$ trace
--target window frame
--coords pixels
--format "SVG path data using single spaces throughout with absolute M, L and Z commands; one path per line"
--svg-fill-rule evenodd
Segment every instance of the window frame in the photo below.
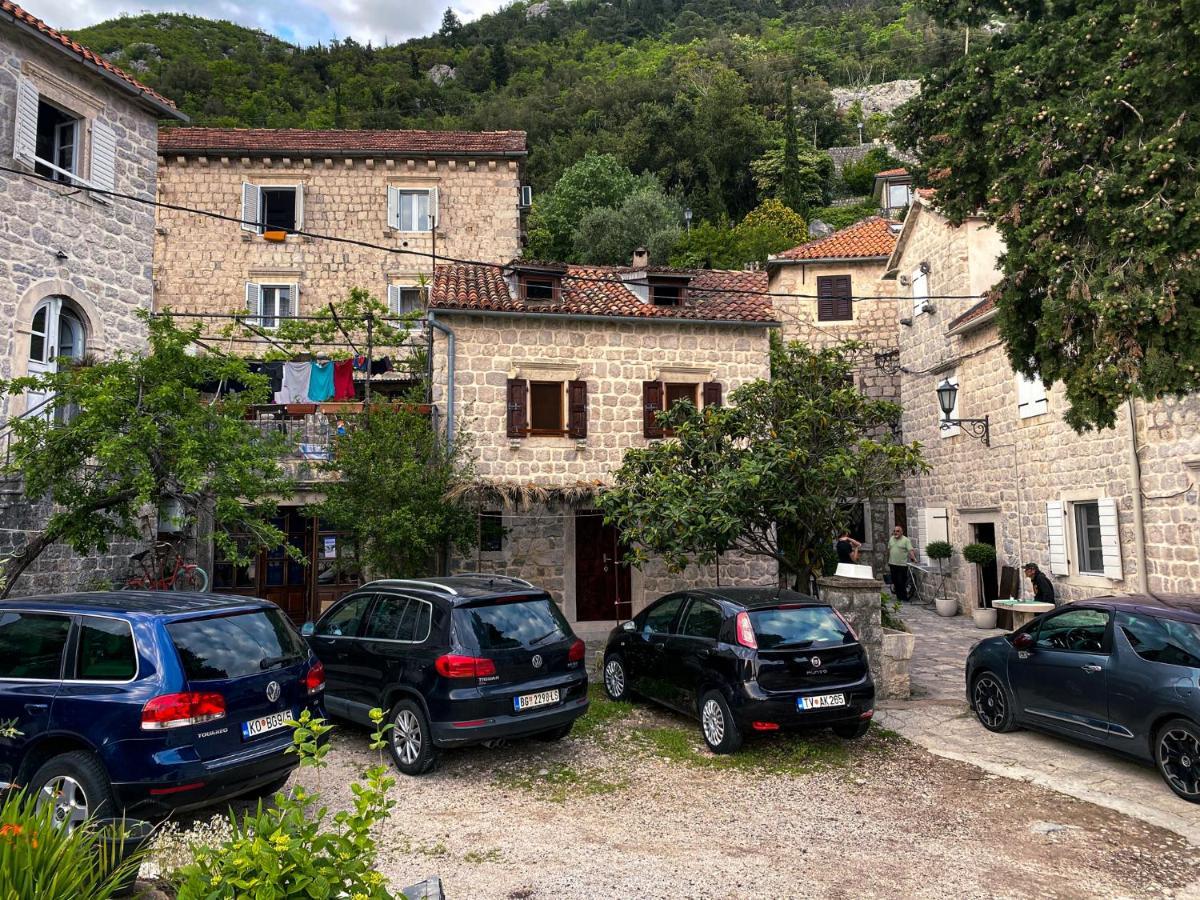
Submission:
M 360 639 L 363 630 L 363 626 L 374 606 L 377 594 L 373 591 L 368 593 L 351 593 L 344 597 L 336 603 L 318 619 L 314 626 L 313 637 L 337 640 L 349 639 L 354 640 Z M 320 630 L 323 624 L 337 612 L 351 603 L 364 599 L 366 604 L 360 617 L 354 634 L 333 634 L 325 633 Z
M 1113 636 L 1115 617 L 1113 610 L 1078 604 L 1071 604 L 1064 608 L 1057 610 L 1038 620 L 1034 634 L 1034 650 L 1111 656 L 1113 648 Z M 1101 651 L 1042 646 L 1040 643 L 1043 630 L 1047 624 L 1065 616 L 1074 615 L 1082 612 L 1088 612 L 1099 613 L 1107 617 Z
M 1173 622 L 1180 626 L 1194 628 L 1200 635 L 1200 627 L 1195 623 L 1147 613 L 1116 609 L 1113 616 L 1114 626 L 1114 638 L 1117 628 L 1124 632 L 1125 639 L 1133 653 L 1141 660 L 1150 664 L 1174 666 L 1186 669 L 1200 669 L 1200 654 L 1194 657 L 1195 663 L 1176 662 L 1150 658 L 1143 655 L 1130 637 L 1127 622 L 1121 620 L 1145 621 L 1165 632 L 1168 638 L 1172 637 L 1166 623 Z M 1180 647 L 1182 651 L 1190 655 L 1192 653 L 1185 647 Z
M 887 193 L 887 209 L 901 209 L 911 204 L 912 189 L 910 182 L 889 182 L 886 187 Z M 893 202 L 895 198 L 893 192 L 901 189 L 904 193 L 903 198 L 903 202 L 899 203 Z
M 657 307 L 668 308 L 684 307 L 687 297 L 688 284 L 684 281 L 650 279 L 648 283 L 648 295 L 650 304 Z M 663 291 L 675 292 L 673 296 L 659 294 Z
M 0 682 L 7 683 L 33 683 L 46 684 L 61 683 L 65 680 L 68 652 L 72 645 L 75 615 L 54 611 L 17 608 L 5 608 L 0 611 L 0 616 L 4 613 L 14 613 L 26 616 L 34 616 L 55 617 L 67 620 L 68 628 L 61 653 L 58 678 L 13 677 L 0 675 Z
M 394 229 L 402 233 L 415 234 L 427 234 L 432 232 L 436 218 L 436 209 L 433 197 L 434 188 L 394 187 L 396 200 L 396 216 L 391 225 Z M 419 203 L 414 203 L 417 196 L 425 196 L 426 202 L 424 228 L 418 227 L 420 223 Z M 410 205 L 415 204 L 410 219 L 411 228 L 405 228 L 404 223 L 406 199 Z
M 678 628 L 672 633 L 678 637 L 707 641 L 715 643 L 719 641 L 722 627 L 726 618 L 725 611 L 719 603 L 710 598 L 690 595 L 686 607 L 678 619 Z M 716 610 L 719 618 L 715 634 L 711 636 L 685 633 L 684 629 L 691 617 L 693 610 L 699 606 L 709 606 Z
M 302 229 L 300 202 L 299 196 L 300 190 L 298 185 L 287 185 L 265 184 L 257 185 L 259 198 L 258 231 L 261 234 L 267 231 L 283 231 L 290 234 Z M 290 193 L 292 198 L 292 223 L 290 227 L 270 224 L 267 220 L 267 193 Z
M 517 284 L 519 299 L 526 303 L 557 303 L 561 301 L 561 276 L 550 274 L 522 272 L 518 274 Z M 529 289 L 530 285 L 549 291 L 549 296 L 529 296 Z
M 49 177 L 58 183 L 88 186 L 88 182 L 80 173 L 83 150 L 84 129 L 82 125 L 87 121 L 86 117 L 46 98 L 39 92 L 38 97 L 38 125 L 35 125 L 35 148 L 33 157 L 35 173 L 40 165 L 50 170 Z M 51 143 L 53 160 L 38 155 L 36 148 L 36 140 L 42 137 L 40 126 L 42 105 L 54 110 L 69 120 L 55 123 L 52 127 Z M 68 125 L 71 132 L 71 167 L 67 168 L 59 165 L 59 158 L 62 151 L 62 131 Z
M 929 275 L 918 266 L 910 275 L 910 292 L 913 304 L 913 314 L 917 315 L 927 312 L 930 304 L 929 297 Z
M 1048 397 L 1045 385 L 1040 378 L 1029 379 L 1025 377 L 1023 373 L 1015 373 L 1017 389 L 1017 405 L 1019 418 L 1023 420 L 1037 417 L 1048 413 Z
M 682 593 L 674 593 L 665 596 L 656 601 L 640 614 L 642 620 L 638 627 L 637 633 L 645 638 L 658 636 L 667 637 L 677 634 L 676 626 L 689 595 Z M 660 632 L 647 630 L 649 619 L 655 610 L 671 602 L 679 602 L 666 631 Z
M 479 512 L 479 552 L 484 553 L 503 553 L 505 533 L 503 510 L 484 510 Z M 489 532 L 493 526 L 496 530 L 496 535 Z M 485 526 L 485 520 L 489 523 L 495 523 L 494 526 L 490 525 Z
M 292 292 L 294 283 L 258 283 L 259 293 L 259 308 L 255 323 L 260 328 L 264 330 L 277 330 L 281 320 L 294 318 L 296 309 L 295 302 Z M 279 289 L 284 289 L 288 291 L 289 307 L 289 314 L 285 316 L 279 314 Z M 273 291 L 274 309 L 270 316 L 266 312 L 267 290 Z M 274 324 L 267 324 L 269 319 Z
M 567 411 L 566 382 L 558 381 L 536 381 L 531 379 L 527 381 L 528 387 L 527 413 L 528 419 L 527 434 L 531 436 L 551 436 L 560 437 L 567 434 L 566 409 Z M 543 394 L 543 399 L 552 392 L 547 388 L 554 388 L 553 392 L 557 398 L 557 416 L 558 426 L 553 428 L 535 426 L 535 396 Z
M 432 602 L 412 595 L 383 590 L 375 593 L 359 627 L 358 639 L 365 641 L 410 645 L 418 645 L 426 642 L 432 633 L 433 615 L 434 611 Z M 409 640 L 393 638 L 372 637 L 366 633 L 366 627 L 373 619 L 379 607 L 386 600 L 403 600 L 407 601 L 401 615 L 401 622 L 409 606 L 414 603 L 424 604 L 428 609 L 427 627 L 424 636 L 419 639 Z
M 134 683 L 140 676 L 140 665 L 141 657 L 135 632 L 128 620 L 113 616 L 86 613 L 77 616 L 73 628 L 73 635 L 68 641 L 68 647 L 71 651 L 70 675 L 64 670 L 63 682 L 75 684 L 118 685 Z M 79 654 L 82 647 L 82 631 L 87 619 L 97 619 L 120 622 L 128 629 L 135 662 L 135 670 L 133 676 L 127 679 L 86 679 L 77 677 L 79 669 Z
M 1104 548 L 1099 499 L 1091 500 L 1070 501 L 1071 515 L 1072 547 L 1075 557 L 1075 569 L 1079 575 L 1095 577 L 1105 577 L 1104 561 Z M 1095 524 L 1085 523 L 1081 530 L 1080 514 L 1090 509 L 1095 511 Z M 1094 553 L 1099 555 L 1100 564 L 1098 569 L 1091 568 L 1090 556 Z M 1098 540 L 1094 545 L 1090 543 L 1088 533 L 1094 528 Z

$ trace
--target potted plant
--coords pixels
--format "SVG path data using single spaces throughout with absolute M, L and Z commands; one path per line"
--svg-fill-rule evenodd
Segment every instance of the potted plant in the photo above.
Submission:
M 953 551 L 953 546 L 945 541 L 932 541 L 927 544 L 925 548 L 926 555 L 932 560 L 936 561 L 941 585 L 941 596 L 935 596 L 935 611 L 944 618 L 956 615 L 958 611 L 958 606 L 956 601 L 948 597 L 945 587 L 945 561 L 951 558 Z
M 995 547 L 985 543 L 974 543 L 965 546 L 962 551 L 963 559 L 976 565 L 977 595 L 980 599 L 979 605 L 973 612 L 973 616 L 976 626 L 983 629 L 995 628 L 997 623 L 997 614 L 995 608 L 983 606 L 983 584 L 982 567 L 995 565 L 997 556 Z

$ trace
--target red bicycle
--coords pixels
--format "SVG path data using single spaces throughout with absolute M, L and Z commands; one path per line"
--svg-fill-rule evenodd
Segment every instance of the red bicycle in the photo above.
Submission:
M 131 563 L 141 566 L 142 574 L 129 577 L 124 586 L 124 590 L 163 590 L 195 592 L 205 592 L 209 584 L 209 574 L 197 564 L 185 562 L 176 545 L 169 542 L 156 542 L 153 546 L 130 557 Z M 171 572 L 167 574 L 168 558 L 172 561 Z

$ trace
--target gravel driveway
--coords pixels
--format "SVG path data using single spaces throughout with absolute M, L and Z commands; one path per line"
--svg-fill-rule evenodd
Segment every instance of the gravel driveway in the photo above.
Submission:
M 1126 897 L 1191 895 L 1180 889 L 1200 879 L 1200 853 L 1180 837 L 1111 811 L 1024 783 L 985 774 L 970 765 L 938 758 L 886 731 L 854 744 L 823 736 L 754 739 L 737 758 L 708 755 L 692 722 L 654 708 L 599 701 L 571 737 L 553 746 L 531 741 L 495 749 L 478 748 L 444 754 L 435 773 L 417 780 L 398 775 L 392 819 L 380 834 L 380 867 L 397 887 L 439 874 L 449 899 L 488 898 L 913 897 Z M 296 774 L 334 806 L 350 804 L 349 782 L 373 759 L 364 730 L 340 726 L 326 771 Z

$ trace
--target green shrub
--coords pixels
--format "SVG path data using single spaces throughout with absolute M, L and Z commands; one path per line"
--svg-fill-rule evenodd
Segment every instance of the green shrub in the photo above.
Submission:
M 953 547 L 949 542 L 943 541 L 932 541 L 927 544 L 925 548 L 925 552 L 930 559 L 939 560 L 943 560 L 951 558 L 953 551 Z
M 972 563 L 983 566 L 994 564 L 997 557 L 995 547 L 989 544 L 981 543 L 975 543 L 964 546 L 961 554 L 965 560 Z
M 358 900 L 393 900 L 383 876 L 375 870 L 377 847 L 369 829 L 386 817 L 395 804 L 386 797 L 393 783 L 381 753 L 386 746 L 385 735 L 392 725 L 382 725 L 383 711 L 374 708 L 370 716 L 376 727 L 370 747 L 380 753 L 379 764 L 367 770 L 362 781 L 351 784 L 355 807 L 330 816 L 326 807 L 318 806 L 320 796 L 295 785 L 290 794 L 275 794 L 275 807 L 264 809 L 262 802 L 239 823 L 231 815 L 232 837 L 219 846 L 198 848 L 193 862 L 176 873 L 179 900 L 212 900 L 249 897 L 258 900 L 283 900 L 287 898 L 354 898 Z M 301 767 L 322 767 L 330 745 L 322 739 L 333 728 L 306 710 L 294 724 L 292 752 L 299 754 Z
M 908 631 L 907 627 L 899 616 L 901 605 L 897 597 L 886 591 L 882 591 L 880 595 L 881 607 L 881 624 L 886 628 L 899 631 Z

